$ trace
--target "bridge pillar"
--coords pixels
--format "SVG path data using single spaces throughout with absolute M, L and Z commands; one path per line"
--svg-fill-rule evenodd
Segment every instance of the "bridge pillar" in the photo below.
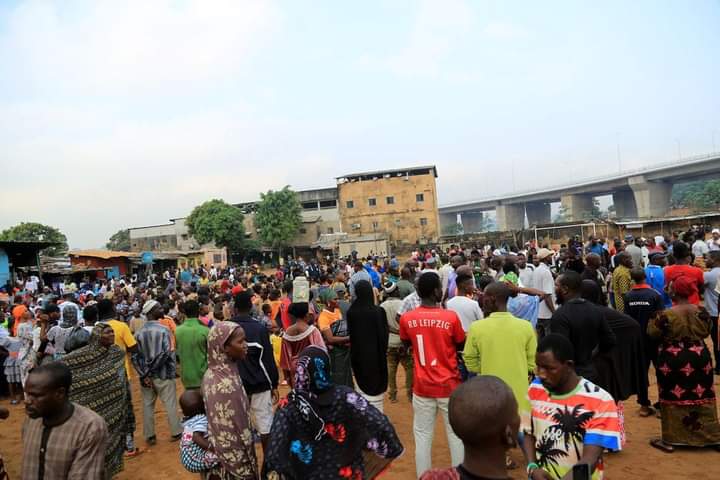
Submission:
M 551 221 L 551 206 L 549 203 L 541 202 L 532 202 L 525 205 L 529 225 L 538 225 L 549 224 Z
M 455 226 L 458 222 L 458 213 L 439 213 L 440 232 L 443 234 L 449 226 Z
M 669 210 L 672 187 L 671 183 L 647 181 L 642 175 L 628 178 L 628 182 L 633 192 L 637 209 L 638 218 L 651 218 L 663 216 Z
M 630 219 L 638 217 L 638 213 L 634 194 L 632 190 L 618 190 L 613 193 L 613 203 L 615 208 L 616 216 L 621 219 Z
M 500 231 L 522 230 L 524 227 L 524 222 L 525 212 L 524 205 L 508 204 L 510 205 L 500 205 L 496 206 L 496 214 L 497 230 Z
M 590 219 L 593 205 L 593 196 L 589 194 L 571 194 L 569 195 L 561 195 L 561 208 L 565 210 L 565 216 L 567 221 L 581 221 L 583 220 Z
M 472 212 L 468 211 L 469 212 L 461 212 L 461 220 L 463 227 L 464 233 L 476 233 L 482 231 L 483 221 L 483 211 L 476 211 Z

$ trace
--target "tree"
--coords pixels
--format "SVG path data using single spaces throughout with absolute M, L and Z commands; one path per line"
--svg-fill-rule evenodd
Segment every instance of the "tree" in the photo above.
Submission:
M 720 180 L 716 179 L 714 180 L 704 180 L 676 185 L 673 189 L 671 199 L 671 204 L 673 208 L 688 208 L 698 210 L 709 210 L 718 208 L 720 205 Z
M 231 252 L 236 252 L 242 249 L 245 241 L 244 217 L 240 209 L 219 199 L 213 199 L 195 207 L 185 221 L 190 234 L 201 244 L 213 242 L 217 247 L 225 247 Z
M 121 251 L 129 251 L 131 246 L 129 234 L 129 229 L 120 230 L 110 237 L 108 243 L 106 243 L 106 247 L 108 250 Z
M 287 186 L 277 192 L 271 190 L 266 193 L 261 193 L 261 200 L 258 205 L 255 217 L 255 225 L 259 230 L 258 234 L 263 244 L 278 250 L 280 255 L 282 247 L 287 246 L 298 233 L 302 223 L 301 207 L 296 193 Z
M 462 235 L 464 231 L 464 228 L 461 222 L 452 224 L 446 225 L 443 229 L 443 234 L 449 236 L 453 236 Z
M 592 203 L 592 207 L 590 213 L 590 218 L 596 219 L 598 218 L 602 218 L 603 213 L 600 207 L 599 199 L 593 198 Z
M 39 241 L 58 243 L 39 252 L 45 256 L 60 256 L 65 254 L 68 249 L 67 237 L 57 229 L 51 226 L 30 222 L 25 222 L 0 232 L 0 240 L 5 241 Z

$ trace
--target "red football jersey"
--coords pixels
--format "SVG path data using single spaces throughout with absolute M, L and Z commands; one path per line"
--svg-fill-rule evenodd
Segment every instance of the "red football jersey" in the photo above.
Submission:
M 421 306 L 402 315 L 400 319 L 400 339 L 412 342 L 414 367 L 413 378 L 413 393 L 421 397 L 436 398 L 447 398 L 461 382 L 457 359 L 457 345 L 464 341 L 465 335 L 460 319 L 455 312 L 438 307 L 429 307 Z

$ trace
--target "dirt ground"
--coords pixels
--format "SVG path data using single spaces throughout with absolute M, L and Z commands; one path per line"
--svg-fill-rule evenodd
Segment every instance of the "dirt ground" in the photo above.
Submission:
M 606 457 L 606 478 L 613 479 L 706 479 L 717 478 L 717 467 L 720 463 L 720 453 L 708 449 L 696 450 L 677 450 L 671 455 L 665 454 L 649 446 L 647 440 L 660 435 L 660 420 L 656 418 L 640 418 L 637 414 L 637 406 L 633 397 L 625 403 L 627 440 L 625 451 Z M 116 479 L 197 479 L 198 475 L 190 474 L 179 463 L 178 443 L 170 443 L 166 417 L 159 401 L 156 417 L 158 444 L 148 449 L 142 438 L 142 418 L 138 380 L 133 378 L 133 397 L 137 423 L 136 442 L 146 451 L 137 457 L 125 461 L 125 469 Z M 384 478 L 396 480 L 414 479 L 414 447 L 412 429 L 412 406 L 403 395 L 399 395 L 400 403 L 392 404 L 386 401 L 385 408 L 406 450 L 402 456 L 394 462 Z M 0 424 L 0 451 L 4 458 L 11 480 L 20 478 L 21 447 L 21 427 L 25 416 L 23 406 L 10 406 L 8 399 L 3 399 L 0 404 L 11 409 L 11 417 Z M 443 425 L 438 420 L 433 448 L 433 467 L 449 467 L 450 457 Z M 524 466 L 522 454 L 518 448 L 510 453 L 517 463 Z M 511 471 L 512 479 L 525 479 L 524 468 Z M 651 397 L 658 395 L 653 381 Z M 720 378 L 715 376 L 716 392 Z M 178 380 L 178 395 L 182 389 Z M 286 387 L 280 395 L 288 393 Z M 398 384 L 404 385 L 399 377 Z M 401 369 L 398 377 L 404 375 Z M 259 459 L 262 454 L 258 448 Z

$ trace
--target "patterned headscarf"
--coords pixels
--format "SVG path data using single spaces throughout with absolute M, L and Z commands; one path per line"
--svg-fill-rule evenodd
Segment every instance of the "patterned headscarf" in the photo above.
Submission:
M 222 321 L 216 323 L 208 334 L 208 368 L 203 379 L 202 388 L 206 409 L 211 443 L 224 471 L 233 476 L 242 479 L 257 478 L 258 474 L 254 445 L 248 414 L 248 400 L 241 381 L 236 362 L 225 353 L 224 347 L 235 331 L 241 327 L 233 322 Z
M 330 361 L 328 354 L 323 348 L 312 345 L 306 348 L 300 353 L 297 363 L 295 375 L 295 383 L 293 391 L 288 395 L 288 400 L 300 413 L 302 417 L 308 424 L 310 431 L 315 432 L 315 440 L 319 440 L 325 432 L 325 422 L 318 412 L 319 407 L 325 406 L 332 401 L 332 389 L 334 385 L 329 371 Z

